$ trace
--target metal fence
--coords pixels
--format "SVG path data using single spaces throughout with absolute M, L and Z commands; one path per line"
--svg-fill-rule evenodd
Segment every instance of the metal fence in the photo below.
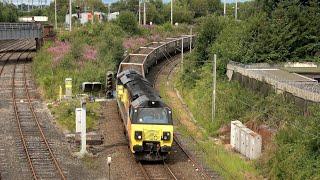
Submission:
M 42 25 L 38 23 L 0 23 L 0 40 L 17 39 L 29 39 L 42 38 Z

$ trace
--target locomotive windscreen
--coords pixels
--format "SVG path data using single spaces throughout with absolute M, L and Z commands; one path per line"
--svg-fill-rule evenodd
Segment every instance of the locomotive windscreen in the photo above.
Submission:
M 134 123 L 145 124 L 172 124 L 171 115 L 171 111 L 166 108 L 139 108 L 134 114 L 133 120 L 134 118 Z

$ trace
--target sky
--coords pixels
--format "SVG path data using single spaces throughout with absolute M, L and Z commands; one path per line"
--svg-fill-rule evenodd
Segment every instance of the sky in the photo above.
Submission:
M 31 0 L 13 0 L 12 1 L 15 4 L 21 4 L 21 2 L 25 3 L 26 4 L 29 2 L 33 1 Z M 33 0 L 34 4 L 37 5 L 38 5 L 40 1 L 44 2 L 43 3 L 47 2 L 47 4 L 50 4 L 51 1 L 54 1 L 52 0 Z M 105 3 L 111 3 L 109 2 L 113 3 L 119 1 L 117 0 L 101 0 Z M 227 3 L 231 3 L 235 2 L 235 0 L 226 0 Z M 247 1 L 249 0 L 238 0 L 238 2 L 242 2 Z M 170 0 L 163 0 L 163 2 L 170 2 Z M 5 0 L 3 1 L 11 1 L 11 0 Z M 1 3 L 3 0 L 1 0 L 0 1 Z M 222 0 L 221 0 L 222 2 L 224 1 Z
M 12 1 L 14 5 L 15 4 L 21 4 L 22 1 L 24 4 L 28 4 L 28 1 L 30 4 L 32 0 L 0 0 L 0 2 L 5 1 L 9 2 Z M 53 0 L 33 0 L 33 4 L 36 5 L 40 4 L 40 1 L 44 2 L 43 3 L 43 4 L 47 4 L 49 5 Z M 107 4 L 116 2 L 119 0 L 102 0 L 103 2 Z M 227 3 L 233 3 L 236 1 L 234 0 L 226 0 Z M 243 2 L 248 1 L 250 0 L 238 0 L 238 2 Z M 171 1 L 169 0 L 164 0 L 162 1 L 166 3 L 169 2 Z M 224 1 L 222 0 L 221 0 L 222 2 Z
M 116 0 L 103 0 L 104 3 L 110 3 L 111 2 L 112 3 L 118 1 Z M 235 0 L 226 0 L 227 3 L 231 3 L 235 2 Z M 247 0 L 237 0 L 240 2 L 249 1 Z M 170 2 L 170 0 L 162 0 L 165 2 Z

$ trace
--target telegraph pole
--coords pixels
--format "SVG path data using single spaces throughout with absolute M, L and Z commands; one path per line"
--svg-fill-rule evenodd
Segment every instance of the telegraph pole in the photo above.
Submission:
M 72 30 L 72 2 L 73 1 L 69 0 L 69 29 L 70 33 Z
M 214 54 L 213 65 L 213 85 L 212 89 L 213 87 L 212 96 L 212 122 L 214 121 L 215 117 L 216 109 L 215 105 L 216 101 L 216 54 Z
M 226 0 L 224 0 L 224 18 L 226 15 Z
M 173 25 L 173 0 L 171 0 L 171 25 Z
M 139 15 L 139 25 L 141 25 L 141 4 L 140 0 L 139 1 L 139 7 L 138 5 L 139 9 L 138 11 Z
M 237 14 L 238 4 L 238 0 L 235 0 L 235 20 L 237 20 Z
M 144 25 L 146 25 L 146 7 L 145 0 L 144 1 Z
M 183 73 L 184 58 L 184 47 L 183 49 L 184 45 L 184 39 L 182 36 L 181 47 L 181 68 Z
M 57 29 L 57 2 L 56 1 L 58 0 L 54 0 L 55 10 L 55 29 Z
M 192 46 L 192 28 L 191 26 L 190 33 L 190 50 L 189 48 L 191 54 Z

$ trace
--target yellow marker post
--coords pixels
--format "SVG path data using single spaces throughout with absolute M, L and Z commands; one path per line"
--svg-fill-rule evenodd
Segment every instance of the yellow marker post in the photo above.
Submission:
M 62 99 L 62 86 L 60 84 L 59 89 L 59 101 L 63 100 Z
M 72 98 L 72 78 L 66 78 L 65 81 L 65 96 L 67 99 Z

